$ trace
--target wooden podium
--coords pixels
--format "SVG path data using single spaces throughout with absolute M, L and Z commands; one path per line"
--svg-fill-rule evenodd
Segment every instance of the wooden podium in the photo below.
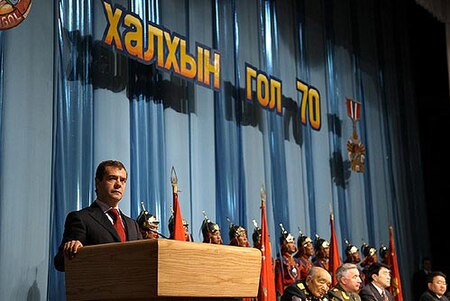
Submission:
M 176 300 L 212 300 L 217 301 L 230 300 L 241 297 L 257 297 L 261 265 L 261 253 L 258 249 L 199 243 L 178 241 L 166 239 L 144 240 L 121 243 L 114 243 L 83 247 L 73 260 L 65 260 L 66 295 L 68 300 L 157 300 L 161 301 Z

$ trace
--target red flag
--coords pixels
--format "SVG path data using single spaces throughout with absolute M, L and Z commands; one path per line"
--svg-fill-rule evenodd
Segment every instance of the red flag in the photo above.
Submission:
M 270 243 L 267 224 L 266 213 L 265 201 L 263 198 L 261 208 L 261 242 L 262 262 L 261 269 L 259 290 L 258 295 L 258 301 L 276 301 L 275 286 L 275 278 L 272 260 L 271 252 Z
M 186 241 L 185 232 L 182 219 L 180 207 L 178 199 L 178 194 L 177 192 L 173 192 L 173 200 L 174 214 L 173 212 L 174 218 L 174 230 L 173 239 L 176 240 Z
M 171 176 L 171 180 L 173 191 L 173 221 L 174 223 L 172 239 L 177 240 L 186 241 L 186 235 L 184 227 L 182 218 L 181 211 L 178 199 L 177 180 L 176 172 L 175 171 L 174 167 L 172 167 Z
M 331 236 L 330 240 L 329 261 L 329 271 L 332 277 L 332 286 L 335 286 L 337 284 L 336 273 L 337 268 L 341 265 L 341 261 L 337 242 L 335 229 L 334 224 L 334 218 L 333 213 L 330 213 L 330 218 Z
M 389 228 L 389 237 L 390 235 L 389 245 L 388 264 L 391 268 L 391 274 L 392 272 L 391 280 L 391 284 L 389 290 L 394 297 L 394 301 L 403 301 L 403 297 L 401 285 L 400 272 L 398 266 L 393 233 L 393 228 L 391 225 Z

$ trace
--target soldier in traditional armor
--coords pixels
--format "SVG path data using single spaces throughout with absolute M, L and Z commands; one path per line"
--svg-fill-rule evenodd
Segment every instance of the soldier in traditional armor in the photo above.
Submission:
M 316 237 L 314 245 L 315 255 L 313 262 L 312 262 L 314 266 L 318 266 L 323 268 L 327 270 L 328 272 L 329 268 L 328 262 L 329 260 L 329 250 L 330 245 L 328 241 L 322 238 L 318 235 L 316 233 Z
M 188 222 L 184 219 L 182 219 L 182 223 L 185 231 L 185 241 L 193 241 L 193 240 L 189 231 L 189 226 Z M 170 234 L 170 238 L 173 238 L 174 228 L 174 219 L 173 214 L 169 219 L 168 226 Z
M 361 300 L 358 294 L 360 287 L 362 281 L 360 277 L 360 273 L 357 265 L 350 263 L 343 263 L 336 271 L 336 277 L 338 284 L 328 292 L 330 301 L 359 301 Z
M 246 247 L 250 247 L 250 245 L 247 238 L 247 231 L 244 227 L 236 225 L 230 222 L 229 235 L 230 241 L 229 245 L 235 246 Z
M 253 234 L 252 235 L 252 239 L 254 248 L 261 249 L 261 228 L 259 227 L 258 226 L 255 220 L 253 220 L 254 228 Z
M 220 228 L 217 224 L 213 222 L 206 216 L 205 212 L 203 212 L 204 216 L 204 219 L 202 223 L 201 229 L 203 236 L 203 242 L 205 243 L 218 244 L 223 244 L 221 236 Z
M 284 293 L 281 298 L 281 301 L 329 301 L 327 294 L 329 290 L 331 283 L 331 276 L 328 271 L 320 267 L 313 266 L 305 279 L 298 281 L 290 285 L 285 289 Z
M 301 265 L 299 260 L 293 256 L 297 252 L 297 248 L 295 243 L 295 239 L 289 232 L 285 230 L 282 224 L 280 224 L 281 230 L 280 242 L 281 250 L 281 256 L 276 260 L 275 265 L 275 280 L 276 290 L 279 295 L 282 295 L 285 287 L 294 282 L 301 279 L 300 276 L 300 269 Z
M 299 237 L 297 243 L 298 251 L 295 256 L 295 257 L 299 259 L 301 265 L 300 272 L 300 277 L 301 279 L 305 279 L 308 274 L 309 270 L 313 267 L 310 257 L 314 255 L 314 248 L 312 243 L 312 239 L 309 236 L 305 235 L 300 231 L 299 233 Z
M 155 216 L 151 214 L 146 210 L 143 202 L 141 202 L 141 211 L 137 218 L 136 219 L 137 224 L 139 225 L 139 229 L 144 239 L 158 239 L 159 237 L 158 229 L 159 223 L 158 219 Z
M 378 262 L 377 249 L 371 246 L 370 246 L 364 242 L 363 243 L 361 247 L 361 250 L 364 256 L 364 258 L 360 265 L 361 265 L 362 269 L 362 273 L 361 276 L 364 285 L 368 284 L 370 281 L 368 276 L 368 272 L 369 268 L 373 263 Z

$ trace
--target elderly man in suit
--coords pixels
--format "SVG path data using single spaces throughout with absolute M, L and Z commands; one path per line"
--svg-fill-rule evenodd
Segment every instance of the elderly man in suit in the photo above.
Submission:
M 64 232 L 62 241 L 59 247 L 58 252 L 54 259 L 54 263 L 57 270 L 64 271 L 64 257 L 71 259 L 75 256 L 79 249 L 85 246 L 116 242 L 120 242 L 143 239 L 136 221 L 126 216 L 118 209 L 118 205 L 125 191 L 128 175 L 124 165 L 119 161 L 108 160 L 100 163 L 96 170 L 95 183 L 97 198 L 90 207 L 69 213 L 66 218 Z
M 371 265 L 368 270 L 369 284 L 363 287 L 359 293 L 362 301 L 395 301 L 392 295 L 387 289 L 390 285 L 391 279 L 390 268 L 388 265 L 376 262 Z

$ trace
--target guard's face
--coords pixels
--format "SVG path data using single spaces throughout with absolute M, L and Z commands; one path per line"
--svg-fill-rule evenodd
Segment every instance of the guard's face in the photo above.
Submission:
M 309 256 L 313 256 L 314 254 L 314 248 L 312 242 L 310 242 L 303 244 L 303 246 L 305 251 L 305 255 Z
M 237 237 L 238 245 L 242 247 L 246 247 L 250 244 L 248 242 L 247 235 L 244 233 L 242 234 L 241 235 Z
M 295 243 L 294 242 L 290 242 L 286 244 L 286 248 L 288 253 L 291 254 L 295 254 L 293 253 L 297 252 L 297 247 Z
M 153 224 L 150 224 L 149 226 L 149 230 L 142 230 L 141 228 L 141 232 L 144 239 L 158 239 L 159 237 L 158 230 L 158 226 Z
M 125 170 L 123 169 L 112 166 L 105 166 L 105 173 L 102 180 L 96 179 L 96 184 L 97 198 L 102 201 L 107 203 L 111 206 L 115 206 L 122 198 L 125 191 L 127 180 L 127 175 Z
M 209 235 L 210 243 L 215 244 L 222 244 L 222 240 L 220 230 L 217 230 L 213 233 L 209 232 Z

